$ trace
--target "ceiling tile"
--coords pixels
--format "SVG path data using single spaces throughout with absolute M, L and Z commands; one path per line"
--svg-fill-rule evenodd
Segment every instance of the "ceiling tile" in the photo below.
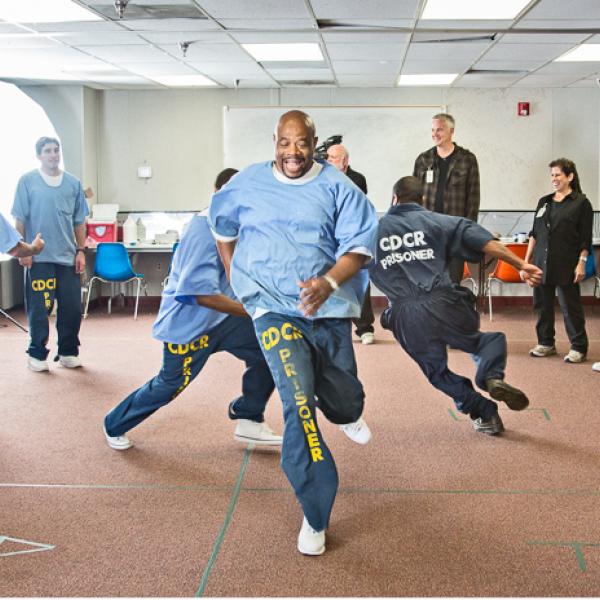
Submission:
M 518 43 L 523 44 L 570 44 L 575 45 L 590 36 L 587 34 L 554 34 L 550 33 L 536 34 L 517 34 L 512 33 L 502 35 L 500 42 L 504 44 Z
M 561 19 L 557 20 L 543 19 L 530 19 L 526 17 L 515 26 L 515 29 L 531 28 L 542 29 L 580 29 L 587 30 L 600 28 L 600 17 L 592 17 L 591 15 L 589 19 Z M 571 3 L 566 2 L 564 6 L 573 7 Z M 578 16 L 582 14 L 577 11 L 573 14 Z
M 139 46 L 137 45 L 117 45 L 113 46 L 81 46 L 81 49 L 96 57 L 107 61 L 120 63 L 121 62 L 168 62 L 172 60 L 172 57 L 158 49 L 150 45 Z
M 155 20 L 149 19 L 139 19 L 141 20 L 120 21 L 123 27 L 133 31 L 143 32 L 146 31 L 150 32 L 171 31 L 201 31 L 220 30 L 218 25 L 209 20 L 193 19 L 159 19 Z
M 477 62 L 473 66 L 474 69 L 489 70 L 520 70 L 527 71 L 535 69 L 541 66 L 546 61 L 534 60 L 530 60 L 525 58 L 517 60 L 488 60 L 487 54 L 483 59 Z
M 572 87 L 593 88 L 597 88 L 600 84 L 599 84 L 597 79 L 595 78 L 593 79 L 586 79 L 580 80 L 569 85 L 568 87 Z
M 189 46 L 186 53 L 186 60 L 193 61 L 200 61 L 233 62 L 249 60 L 253 60 L 245 51 L 233 42 L 227 43 L 194 43 Z M 160 47 L 167 52 L 176 57 L 181 57 L 182 53 L 178 45 L 165 45 Z
M 275 69 L 271 70 L 268 70 L 269 74 L 275 79 L 279 81 L 302 80 L 329 81 L 333 79 L 333 75 L 329 69 Z
M 242 19 L 219 19 L 219 23 L 227 29 L 258 29 L 265 30 L 284 31 L 292 29 L 314 29 L 315 22 L 310 18 L 301 19 L 283 18 L 279 19 L 269 18 L 255 18 L 258 16 L 255 13 L 254 18 Z
M 485 60 L 520 60 L 520 59 L 545 61 L 552 60 L 561 55 L 572 47 L 570 44 L 506 44 L 498 43 L 485 54 Z
M 115 32 L 111 31 L 109 32 L 58 32 L 47 35 L 54 39 L 75 46 L 81 45 L 92 46 L 101 45 L 105 46 L 120 45 L 134 45 L 147 43 L 134 32 L 125 31 Z
M 319 42 L 319 37 L 317 33 L 308 32 L 304 33 L 290 33 L 262 32 L 242 32 L 230 33 L 231 37 L 240 43 L 290 43 Z
M 397 61 L 334 61 L 332 64 L 333 69 L 336 74 L 345 75 L 358 75 L 366 73 L 375 74 L 389 74 L 393 75 L 397 73 L 400 67 L 399 62 Z
M 489 42 L 482 43 L 478 42 L 464 43 L 452 43 L 443 42 L 439 43 L 431 43 L 411 44 L 406 57 L 407 60 L 441 60 L 449 58 L 474 61 L 490 44 Z
M 370 0 L 366 2 L 362 0 L 311 0 L 312 9 L 318 19 L 334 19 L 338 20 L 355 19 L 415 19 L 420 0 Z
M 504 87 L 509 86 L 516 81 L 522 75 L 514 74 L 494 74 L 468 73 L 459 78 L 454 82 L 452 87 Z
M 144 77 L 162 76 L 169 75 L 189 75 L 196 74 L 197 71 L 178 61 L 173 60 L 169 62 L 159 63 L 120 62 L 119 66 L 123 69 Z
M 396 76 L 370 75 L 342 75 L 337 77 L 338 82 L 345 87 L 386 87 L 395 86 L 396 82 Z
M 27 26 L 37 32 L 89 32 L 112 31 L 122 31 L 122 28 L 116 23 L 105 21 L 90 21 L 88 22 L 47 23 L 31 24 Z
M 331 60 L 398 60 L 403 56 L 405 48 L 405 44 L 374 44 L 370 45 L 358 44 L 348 44 L 328 43 L 327 48 Z
M 260 76 L 264 75 L 263 69 L 256 63 L 252 61 L 244 62 L 193 62 L 189 61 L 189 66 L 198 70 L 212 77 L 225 77 L 233 79 L 238 78 L 243 78 L 251 76 Z
M 514 87 L 564 87 L 575 82 L 579 77 L 575 76 L 553 75 L 543 75 L 531 74 L 514 84 Z
M 374 30 L 360 32 L 334 31 L 327 31 L 322 34 L 323 39 L 328 43 L 372 44 L 373 43 L 382 44 L 386 43 L 405 44 L 409 41 L 409 34 L 405 33 L 381 32 Z
M 29 34 L 21 32 L 22 33 L 0 34 L 0 48 L 40 48 L 55 47 L 60 43 L 44 35 L 36 34 Z
M 600 72 L 600 61 L 598 62 L 553 62 L 537 70 L 535 74 L 538 75 L 568 75 L 588 77 Z
M 565 2 L 565 0 L 542 0 L 527 13 L 525 19 L 552 19 L 562 21 L 572 19 L 575 13 L 579 15 L 587 15 L 591 18 L 600 19 L 600 3 L 596 0 L 576 0 L 576 2 Z
M 250 18 L 256 18 L 258 14 L 263 16 L 267 19 L 307 18 L 310 16 L 303 2 L 299 2 L 296 0 L 253 0 L 249 2 L 242 0 L 226 2 L 222 0 L 196 0 L 196 3 L 209 14 L 216 19 L 225 18 L 237 19 Z
M 512 20 L 419 20 L 416 29 L 416 33 L 423 29 L 450 30 L 486 30 L 497 31 L 506 29 L 511 26 Z
M 406 60 L 402 67 L 402 74 L 415 74 L 454 73 L 461 73 L 467 70 L 471 65 L 471 61 L 447 60 L 419 61 L 412 60 Z
M 0 20 L 0 34 L 21 33 L 27 33 L 26 29 L 16 24 L 8 23 Z

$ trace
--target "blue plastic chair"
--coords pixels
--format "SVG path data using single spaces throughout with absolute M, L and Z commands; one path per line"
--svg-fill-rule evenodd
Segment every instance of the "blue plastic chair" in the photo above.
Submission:
M 88 286 L 86 303 L 83 317 L 86 318 L 88 314 L 88 310 L 93 284 L 95 280 L 111 284 L 111 295 L 108 301 L 108 313 L 111 314 L 111 303 L 114 296 L 114 283 L 124 284 L 135 280 L 137 283 L 136 300 L 134 314 L 134 319 L 137 319 L 140 290 L 143 283 L 145 293 L 147 293 L 143 274 L 135 273 L 132 266 L 127 250 L 123 244 L 119 243 L 99 243 L 96 250 L 96 257 L 93 276 L 90 280 Z

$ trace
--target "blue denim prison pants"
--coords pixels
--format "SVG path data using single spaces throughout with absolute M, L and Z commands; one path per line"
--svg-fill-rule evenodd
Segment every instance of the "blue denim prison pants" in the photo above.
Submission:
M 362 415 L 364 404 L 364 392 L 358 377 L 351 337 L 351 319 L 322 319 L 312 320 L 271 313 L 267 313 L 254 321 L 256 333 L 282 400 L 285 424 L 281 464 L 311 527 L 318 531 L 327 528 L 338 486 L 338 475 L 334 460 L 318 428 L 316 408 L 320 409 L 329 421 L 339 424 L 354 422 Z
M 25 289 L 26 305 L 29 324 L 30 342 L 27 352 L 30 356 L 39 360 L 45 360 L 50 352 L 46 347 L 49 336 L 49 327 L 48 316 L 52 309 L 55 300 L 57 303 L 56 325 L 58 336 L 58 354 L 64 356 L 77 356 L 79 352 L 78 348 L 80 343 L 78 338 L 81 322 L 81 290 L 80 275 L 76 273 L 74 265 L 69 266 L 53 263 L 46 263 L 34 262 L 30 268 L 26 269 Z
M 399 300 L 382 315 L 382 326 L 393 331 L 395 337 L 404 349 L 417 363 L 432 385 L 452 398 L 457 409 L 475 419 L 481 417 L 487 420 L 497 412 L 497 405 L 474 389 L 470 380 L 449 370 L 447 362 L 447 346 L 472 354 L 477 366 L 475 381 L 479 388 L 487 391 L 486 378 L 504 379 L 507 354 L 506 338 L 501 332 L 483 333 L 479 331 L 480 319 L 474 305 L 474 296 L 469 290 L 458 285 L 424 295 Z
M 109 436 L 122 435 L 140 423 L 161 407 L 172 401 L 196 378 L 211 355 L 217 352 L 225 351 L 246 362 L 246 369 L 242 378 L 242 395 L 230 404 L 229 415 L 232 419 L 242 418 L 262 422 L 266 404 L 275 387 L 272 377 L 257 342 L 251 320 L 243 317 L 228 316 L 225 320 L 204 334 L 187 344 L 175 344 L 165 343 L 163 350 L 163 363 L 159 374 L 128 396 L 118 405 L 109 412 L 105 418 L 105 427 Z

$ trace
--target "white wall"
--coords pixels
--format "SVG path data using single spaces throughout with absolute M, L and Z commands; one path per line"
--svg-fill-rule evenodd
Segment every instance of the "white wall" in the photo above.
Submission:
M 594 206 L 598 208 L 600 121 L 600 90 L 580 89 L 420 89 L 327 89 L 152 91 L 99 91 L 98 120 L 99 202 L 118 202 L 124 210 L 192 210 L 207 205 L 214 177 L 223 166 L 241 167 L 245 165 L 223 165 L 222 106 L 308 106 L 416 104 L 443 104 L 457 118 L 455 141 L 476 153 L 480 164 L 482 184 L 482 209 L 531 209 L 541 194 L 550 192 L 547 163 L 555 157 L 566 156 L 576 161 L 584 188 Z M 353 167 L 360 171 L 370 158 L 360 155 L 360 149 L 350 148 Z M 145 160 L 153 169 L 153 178 L 147 181 L 137 179 L 137 169 Z M 532 115 L 526 118 L 517 116 L 516 104 L 520 100 L 530 101 Z M 427 129 L 415 144 L 425 149 L 432 145 Z M 384 200 L 376 200 L 379 209 L 385 209 Z M 324 138 L 336 132 L 319 132 Z M 389 160 L 395 160 L 391 149 Z

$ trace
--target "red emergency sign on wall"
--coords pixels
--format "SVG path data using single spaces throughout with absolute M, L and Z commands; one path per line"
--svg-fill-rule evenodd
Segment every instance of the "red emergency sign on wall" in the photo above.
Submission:
M 529 116 L 530 114 L 530 103 L 528 102 L 518 102 L 518 116 Z

